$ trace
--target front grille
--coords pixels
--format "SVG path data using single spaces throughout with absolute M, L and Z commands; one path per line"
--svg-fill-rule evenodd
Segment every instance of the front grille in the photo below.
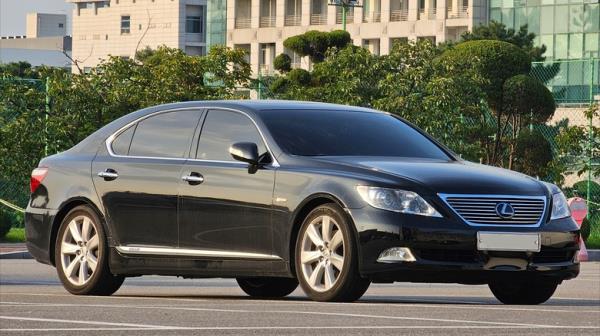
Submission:
M 483 196 L 479 195 L 475 196 L 467 195 L 440 195 L 453 210 L 469 224 L 474 225 L 538 225 L 543 216 L 546 205 L 545 197 L 542 196 L 538 197 L 533 196 L 529 197 L 507 196 Z M 509 218 L 503 218 L 497 213 L 496 209 L 499 203 L 507 203 L 511 205 L 514 210 L 514 214 Z

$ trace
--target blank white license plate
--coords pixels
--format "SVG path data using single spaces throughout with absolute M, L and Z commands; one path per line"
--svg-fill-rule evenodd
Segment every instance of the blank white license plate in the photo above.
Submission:
M 539 252 L 541 247 L 540 240 L 540 233 L 521 233 L 487 232 L 478 232 L 477 237 L 477 246 L 478 250 L 487 251 L 516 251 L 535 252 Z

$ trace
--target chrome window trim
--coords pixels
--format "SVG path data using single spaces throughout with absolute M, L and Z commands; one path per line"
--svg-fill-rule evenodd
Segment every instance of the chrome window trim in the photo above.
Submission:
M 114 153 L 112 149 L 112 143 L 114 139 L 133 125 L 146 119 L 163 113 L 175 112 L 185 110 L 200 110 L 204 109 L 208 112 L 212 109 L 223 110 L 240 113 L 252 121 L 259 133 L 273 161 L 268 165 L 274 168 L 278 168 L 280 166 L 263 133 L 258 125 L 252 117 L 245 112 L 231 108 L 217 107 L 185 107 L 179 108 L 158 111 L 148 114 L 126 124 L 108 137 L 105 142 L 106 149 L 111 157 L 125 158 L 142 159 L 174 160 L 176 160 L 199 162 L 235 164 L 234 165 L 246 166 L 249 164 L 233 160 L 231 161 L 215 160 L 211 160 L 191 158 L 164 157 L 142 156 L 122 155 Z
M 470 226 L 477 227 L 490 227 L 503 228 L 501 227 L 524 228 L 539 227 L 545 219 L 547 211 L 548 203 L 546 196 L 535 196 L 513 195 L 485 194 L 452 194 L 438 193 L 437 195 L 441 198 L 448 208 L 464 222 Z M 520 225 L 516 224 L 482 224 L 474 223 L 468 220 L 467 220 L 454 209 L 446 199 L 454 197 L 471 198 L 502 198 L 527 199 L 542 200 L 544 204 L 542 213 L 537 223 L 533 224 Z
M 159 247 L 133 246 L 129 245 L 123 245 L 114 247 L 120 253 L 130 255 L 150 255 L 171 256 L 194 257 L 223 258 L 246 259 L 277 260 L 284 260 L 280 257 L 275 255 L 256 253 L 216 250 L 190 249 L 181 248 Z

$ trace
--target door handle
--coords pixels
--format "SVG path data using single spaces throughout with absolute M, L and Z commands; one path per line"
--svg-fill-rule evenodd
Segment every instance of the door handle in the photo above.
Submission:
M 204 182 L 204 177 L 198 173 L 197 173 L 194 172 L 189 175 L 184 176 L 183 175 L 182 180 L 187 182 L 191 185 L 196 185 L 200 184 Z
M 102 171 L 97 174 L 98 176 L 102 178 L 106 181 L 110 181 L 115 180 L 119 176 L 117 172 L 115 170 L 111 169 L 107 169 L 104 171 Z

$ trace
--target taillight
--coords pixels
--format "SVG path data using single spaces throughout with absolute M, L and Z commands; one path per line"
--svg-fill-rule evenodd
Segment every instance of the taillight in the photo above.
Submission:
M 33 170 L 31 174 L 30 185 L 31 194 L 32 193 L 34 193 L 40 185 L 43 180 L 46 176 L 48 172 L 48 168 L 46 167 L 38 167 Z

